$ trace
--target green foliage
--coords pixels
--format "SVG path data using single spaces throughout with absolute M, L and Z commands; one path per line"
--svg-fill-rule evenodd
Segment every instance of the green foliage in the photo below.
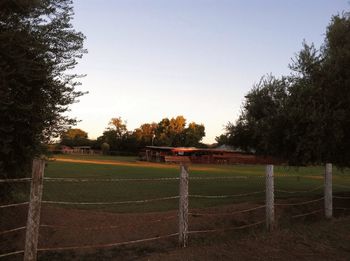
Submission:
M 76 65 L 76 60 L 82 56 L 85 51 L 83 47 L 84 36 L 72 28 L 71 19 L 73 15 L 72 6 L 72 1 L 68 0 L 23 1 L 19 0 L 2 0 L 0 4 L 0 133 L 0 175 L 6 177 L 22 176 L 29 172 L 32 158 L 40 153 L 40 144 L 47 141 L 52 137 L 58 137 L 62 130 L 76 121 L 62 115 L 73 102 L 84 93 L 75 90 L 78 75 L 73 75 L 66 73 Z
M 90 140 L 89 141 L 87 132 L 77 128 L 71 128 L 62 134 L 60 144 L 72 147 L 77 146 L 91 146 L 93 143 L 94 142 Z
M 170 118 L 172 119 L 165 118 L 160 121 L 156 129 L 154 143 L 155 145 L 164 146 L 172 146 L 176 147 L 185 146 L 198 146 L 200 142 L 205 135 L 205 129 L 204 125 L 200 124 L 200 125 L 193 122 L 186 127 L 186 119 L 182 116 L 178 116 L 175 118 Z
M 318 51 L 313 45 L 309 45 L 304 42 L 302 50 L 297 54 L 290 66 L 292 71 L 291 75 L 279 79 L 272 76 L 263 77 L 259 84 L 255 85 L 251 91 L 246 95 L 241 114 L 235 124 L 229 123 L 226 127 L 226 138 L 220 136 L 220 140 L 227 140 L 229 144 L 247 151 L 254 151 L 259 154 L 270 155 L 281 158 L 294 165 L 316 164 L 330 162 L 342 167 L 350 165 L 350 88 L 350 15 L 346 13 L 341 16 L 334 16 L 327 29 L 326 38 L 324 43 Z
M 205 135 L 205 129 L 204 125 L 193 122 L 186 127 L 186 119 L 182 116 L 178 116 L 172 119 L 164 118 L 158 123 L 146 123 L 137 128 L 133 131 L 128 131 L 126 124 L 120 117 L 111 120 L 108 128 L 104 131 L 102 136 L 98 137 L 97 143 L 101 143 L 106 142 L 110 145 L 111 153 L 115 153 L 119 155 L 123 152 L 136 152 L 140 149 L 150 145 L 163 146 L 204 146 L 200 142 Z

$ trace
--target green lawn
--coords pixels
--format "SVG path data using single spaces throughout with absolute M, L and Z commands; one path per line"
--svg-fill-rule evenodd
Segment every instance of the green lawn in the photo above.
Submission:
M 116 182 L 104 181 L 74 182 L 45 182 L 43 200 L 58 201 L 91 202 L 107 202 L 150 199 L 154 198 L 174 196 L 178 195 L 178 180 L 168 181 L 120 181 Z M 138 162 L 133 157 L 83 156 L 60 155 L 59 158 L 63 158 L 126 163 L 126 165 L 89 164 L 53 161 L 48 163 L 45 172 L 45 177 L 74 178 L 113 179 L 134 179 L 174 177 L 179 177 L 179 168 L 173 165 L 159 164 L 150 164 Z M 204 180 L 190 179 L 189 190 L 191 195 L 228 195 L 264 191 L 265 185 L 264 166 L 236 165 L 192 165 L 190 169 L 190 178 L 207 177 L 233 177 L 233 179 Z M 296 191 L 309 190 L 323 184 L 323 167 L 303 167 L 299 168 L 275 167 L 275 189 Z M 138 212 L 177 209 L 178 205 L 178 199 L 142 204 L 130 204 L 99 206 L 78 206 L 84 208 L 92 208 L 122 212 Z M 190 208 L 201 208 L 246 201 L 259 202 L 263 203 L 265 195 L 263 193 L 249 196 L 218 199 L 190 198 Z M 350 191 L 350 170 L 341 171 L 334 169 L 333 180 L 334 184 L 341 184 L 349 187 L 349 188 L 334 187 L 334 192 Z M 323 190 L 321 189 L 308 193 L 292 194 L 293 197 L 315 197 L 322 196 Z M 280 192 L 275 192 L 276 198 L 284 198 L 291 197 L 291 194 Z
M 93 160 L 112 161 L 130 162 L 134 162 L 138 160 L 138 158 L 134 156 L 115 156 L 101 155 L 95 154 L 97 155 L 86 155 L 68 154 L 56 154 L 51 156 L 53 156 L 53 158 L 72 159 L 89 160 Z

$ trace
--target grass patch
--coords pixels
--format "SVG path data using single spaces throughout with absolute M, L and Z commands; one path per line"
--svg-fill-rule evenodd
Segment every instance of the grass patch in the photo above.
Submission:
M 178 179 L 169 181 L 133 181 L 111 182 L 102 181 L 84 182 L 45 182 L 44 189 L 44 200 L 57 201 L 92 202 L 107 202 L 139 200 L 174 196 L 178 196 Z M 81 159 L 91 161 L 91 163 L 65 162 L 57 161 L 49 162 L 45 172 L 45 177 L 75 178 L 112 179 L 133 179 L 179 177 L 179 168 L 175 165 L 136 162 L 136 158 L 128 157 L 120 157 L 96 155 L 60 155 L 60 159 Z M 264 191 L 265 187 L 264 166 L 258 165 L 190 165 L 190 178 L 207 177 L 213 178 L 218 177 L 230 177 L 234 179 L 190 180 L 189 186 L 190 194 L 201 195 L 231 195 L 248 193 L 260 191 Z M 294 168 L 278 166 L 275 169 L 275 188 L 280 190 L 293 191 L 304 191 L 312 189 L 323 185 L 323 167 L 308 167 Z M 93 208 L 121 212 L 136 212 L 161 211 L 177 209 L 178 205 L 177 199 L 141 204 L 134 204 L 99 206 L 79 206 L 79 208 Z M 265 194 L 259 194 L 241 197 L 221 198 L 216 199 L 190 198 L 190 208 L 202 208 L 249 201 L 256 202 L 264 202 Z M 293 197 L 315 197 L 322 196 L 324 190 L 320 189 L 311 192 L 291 194 L 276 191 L 276 197 L 281 199 Z M 350 191 L 350 173 L 348 169 L 342 172 L 335 168 L 333 182 L 348 186 Z M 334 187 L 335 193 L 344 191 L 344 188 Z M 99 165 L 92 162 L 100 159 Z M 109 162 L 117 162 L 117 165 L 110 165 Z

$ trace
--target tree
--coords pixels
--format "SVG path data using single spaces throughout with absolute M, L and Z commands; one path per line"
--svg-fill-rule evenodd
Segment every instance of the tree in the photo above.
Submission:
M 52 137 L 58 137 L 62 131 L 75 122 L 63 114 L 74 101 L 84 93 L 75 90 L 78 76 L 66 73 L 76 65 L 77 61 L 85 52 L 83 45 L 84 35 L 73 29 L 71 22 L 73 15 L 72 0 L 48 0 L 42 1 L 30 0 L 26 1 L 16 0 L 1 0 L 0 5 L 0 135 L 0 176 L 9 177 L 23 176 L 29 173 L 32 158 L 40 153 L 41 145 Z
M 261 79 L 245 97 L 245 99 L 240 117 L 238 119 L 235 124 L 229 123 L 226 127 L 227 135 L 226 139 L 230 145 L 237 147 L 243 150 L 251 152 L 253 151 L 259 154 L 264 154 L 268 155 L 273 154 L 283 145 L 283 124 L 285 124 L 285 105 L 287 97 L 287 90 L 288 83 L 286 79 L 277 79 L 271 75 L 267 75 Z
M 115 117 L 117 118 L 112 118 L 106 130 L 104 131 L 102 136 L 98 137 L 97 142 L 100 143 L 108 143 L 110 146 L 111 151 L 115 151 L 122 152 L 120 151 L 134 152 L 137 150 L 136 141 L 135 137 L 132 134 L 132 132 L 129 132 L 127 128 L 126 123 L 120 118 L 122 117 Z
M 83 138 L 87 139 L 88 137 L 88 133 L 78 128 L 70 128 L 72 129 L 68 129 L 64 134 L 63 132 L 62 138 L 70 139 Z
M 349 12 L 333 17 L 327 29 L 325 41 L 319 50 L 312 45 L 308 45 L 304 41 L 302 49 L 296 56 L 290 66 L 292 71 L 291 75 L 279 79 L 271 77 L 252 89 L 245 98 L 241 115 L 234 125 L 229 123 L 226 128 L 226 138 L 232 145 L 248 151 L 256 151 L 256 153 L 281 157 L 293 165 L 317 164 L 331 162 L 341 167 L 350 166 L 350 153 L 349 149 L 350 143 L 350 45 L 350 17 Z
M 156 136 L 155 140 L 157 145 L 172 146 L 183 146 L 184 142 L 184 137 L 183 132 L 185 128 L 186 124 L 186 119 L 182 116 L 180 115 L 175 118 L 171 118 L 170 120 L 167 118 L 162 119 L 158 124 L 158 126 L 156 132 Z
M 116 118 L 112 118 L 109 123 L 109 127 L 106 129 L 115 131 L 115 133 L 116 137 L 121 139 L 122 137 L 126 135 L 128 131 L 127 129 L 126 122 L 122 122 L 124 121 L 120 118 L 122 117 L 118 117 Z
M 184 143 L 183 145 L 187 147 L 196 147 L 200 145 L 200 142 L 205 135 L 205 128 L 203 124 L 197 124 L 194 122 L 193 122 L 189 124 L 187 128 L 185 128 L 183 132 L 184 138 Z
M 60 144 L 73 147 L 74 146 L 89 146 L 92 142 L 88 139 L 88 135 L 87 132 L 77 128 L 71 128 L 62 134 Z
M 138 144 L 139 149 L 140 148 L 148 145 L 153 145 L 154 140 L 157 127 L 157 123 L 153 123 L 155 122 L 151 123 L 147 123 L 143 124 L 138 128 L 135 129 L 133 133 L 133 135 L 135 138 Z

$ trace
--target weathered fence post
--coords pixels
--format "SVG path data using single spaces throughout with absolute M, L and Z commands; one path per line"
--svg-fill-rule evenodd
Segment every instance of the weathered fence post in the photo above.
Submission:
M 332 165 L 331 163 L 327 163 L 325 167 L 324 189 L 324 200 L 325 206 L 324 204 L 325 210 L 325 217 L 329 219 L 332 218 L 333 214 L 332 194 Z
M 274 224 L 274 174 L 273 165 L 266 165 L 266 227 L 268 231 L 272 231 Z
M 184 163 L 181 163 L 180 168 L 179 192 L 179 243 L 180 247 L 185 247 L 187 246 L 188 236 L 188 183 L 189 179 L 188 168 Z
M 24 261 L 33 261 L 37 260 L 37 250 L 39 231 L 41 202 L 43 186 L 43 180 L 45 164 L 45 161 L 41 159 L 34 159 L 32 167 L 32 177 L 30 193 L 30 200 L 28 212 L 25 243 Z

